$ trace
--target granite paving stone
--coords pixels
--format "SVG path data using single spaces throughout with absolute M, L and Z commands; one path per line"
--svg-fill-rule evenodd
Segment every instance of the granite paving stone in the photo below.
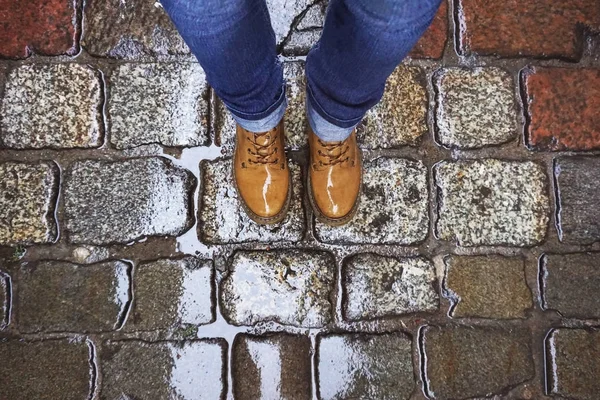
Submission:
M 411 339 L 402 333 L 378 335 L 345 334 L 319 337 L 317 347 L 317 368 L 318 396 L 319 400 L 342 399 L 409 399 L 415 386 L 412 359 L 412 346 Z
M 534 367 L 528 332 L 520 329 L 500 329 L 464 327 L 425 327 L 421 345 L 425 355 L 424 360 L 427 393 L 429 397 L 444 399 L 462 399 L 488 397 L 502 393 L 534 377 Z
M 199 208 L 199 214 L 198 235 L 201 241 L 213 244 L 256 242 L 272 243 L 277 242 L 295 242 L 301 240 L 305 231 L 304 213 L 301 199 L 303 191 L 299 164 L 293 163 L 288 164 L 291 171 L 292 199 L 289 212 L 282 222 L 274 225 L 258 225 L 248 217 L 238 199 L 236 188 L 233 184 L 232 170 L 232 162 L 229 158 L 212 161 L 202 161 L 201 166 L 203 188 Z
M 312 399 L 311 382 L 311 342 L 309 337 L 280 333 L 264 336 L 257 336 L 242 334 L 236 336 L 233 346 L 232 364 L 233 392 L 235 400 L 274 399 L 282 399 L 307 400 Z
M 292 32 L 288 41 L 286 41 L 282 51 L 283 55 L 287 56 L 291 56 L 306 55 L 310 50 L 318 41 L 321 37 L 322 31 L 320 30 L 310 29 L 312 30 L 300 31 L 294 31 Z
M 335 288 L 335 260 L 329 253 L 295 250 L 274 250 L 272 251 L 240 251 L 235 253 L 229 263 L 229 274 L 221 281 L 220 301 L 222 314 L 228 322 L 235 325 L 252 325 L 262 322 L 274 321 L 281 324 L 309 328 L 323 327 L 331 321 L 333 312 L 332 293 Z
M 134 298 L 128 320 L 125 325 L 125 329 L 132 331 L 172 330 L 190 325 L 202 325 L 214 321 L 214 312 L 213 273 L 212 262 L 191 257 L 187 257 L 179 260 L 171 259 L 165 259 L 139 264 L 136 268 L 133 280 L 134 284 L 133 289 Z
M 600 259 L 598 253 L 580 253 L 578 254 L 547 254 L 541 259 L 542 293 L 543 305 L 545 309 L 557 310 L 563 316 L 569 318 L 592 319 L 600 319 L 600 299 L 597 294 L 600 286 Z
M 563 157 L 555 160 L 554 170 L 558 195 L 558 215 L 559 237 L 562 242 L 575 244 L 587 244 L 600 241 L 600 202 L 600 157 Z
M 197 181 L 190 172 L 175 166 L 169 160 L 154 157 L 117 161 L 102 161 L 88 160 L 75 162 L 67 170 L 65 180 L 65 234 L 71 243 L 106 244 L 115 242 L 126 243 L 150 236 L 177 236 L 190 228 L 192 224 L 191 196 Z
M 439 309 L 439 299 L 434 265 L 429 260 L 422 258 L 394 258 L 368 253 L 355 255 L 344 261 L 343 272 L 343 309 L 344 317 L 351 321 L 365 320 L 384 317 L 395 316 L 417 312 L 433 312 Z
M 362 192 L 356 216 L 348 224 L 338 227 L 331 227 L 315 220 L 315 234 L 318 240 L 325 243 L 340 244 L 352 243 L 361 244 L 371 243 L 384 244 L 397 244 L 406 245 L 419 243 L 427 237 L 429 221 L 428 210 L 428 202 L 427 169 L 422 162 L 405 159 L 383 157 L 364 163 Z
M 100 368 L 103 378 L 99 396 L 100 400 L 149 399 L 189 400 L 220 400 L 225 398 L 226 388 L 226 360 L 227 344 L 223 339 L 179 342 L 156 342 L 152 343 L 134 340 L 120 341 L 107 341 L 103 343 L 99 352 Z
M 319 3 L 319 1 L 309 0 L 296 0 L 292 1 L 284 0 L 266 0 L 268 9 L 269 9 L 271 22 L 275 35 L 277 46 L 281 45 L 292 29 L 294 23 L 298 17 L 314 3 Z
M 525 2 L 517 0 L 510 0 L 499 2 L 491 2 L 484 0 L 461 0 L 457 3 L 458 11 L 458 49 L 461 54 L 495 55 L 505 57 L 523 57 L 556 58 L 578 60 L 582 53 L 585 31 L 600 31 L 600 8 L 595 0 L 573 0 L 566 2 L 558 2 L 551 0 L 536 0 Z
M 446 272 L 443 286 L 446 296 L 450 298 L 452 304 L 448 315 L 455 318 L 469 318 L 510 319 L 525 318 L 527 311 L 533 308 L 533 300 L 531 291 L 526 282 L 524 260 L 518 257 L 505 257 L 493 255 L 489 256 L 450 256 L 445 259 Z
M 529 146 L 536 150 L 573 150 L 577 151 L 600 149 L 600 116 L 597 111 L 600 107 L 600 69 L 584 69 L 550 68 L 536 67 L 530 70 L 526 70 L 522 75 L 523 85 L 526 92 L 526 106 L 529 123 L 527 127 L 526 138 Z
M 89 362 L 90 352 L 88 344 L 83 341 L 68 339 L 49 339 L 42 341 L 9 340 L 0 342 L 0 399 L 20 400 L 45 399 L 78 400 L 88 399 L 91 394 L 91 367 Z
M 34 164 L 27 163 L 9 162 L 0 163 L 0 245 L 9 245 L 43 243 L 49 243 L 54 241 L 57 235 L 57 227 L 54 215 L 56 204 L 56 197 L 58 193 L 58 167 L 52 162 L 40 161 Z
M 9 317 L 10 295 L 9 297 L 10 289 L 10 283 L 9 276 L 0 271 L 0 331 L 6 328 L 9 323 Z
M 439 142 L 444 146 L 469 149 L 501 144 L 514 139 L 517 134 L 517 107 L 515 99 L 513 79 L 509 73 L 499 68 L 478 68 L 472 69 L 454 68 L 442 69 L 435 75 L 436 95 L 436 116 Z
M 76 38 L 77 34 L 76 19 L 76 2 L 72 0 L 47 0 L 42 2 L 34 0 L 0 0 L 0 36 L 2 40 L 0 44 L 0 57 L 13 58 L 25 58 L 32 54 L 51 55 L 74 55 L 77 51 Z
M 442 57 L 446 44 L 448 32 L 448 1 L 443 0 L 431 24 L 424 34 L 415 45 L 409 54 L 410 57 L 415 58 L 427 58 L 438 59 Z
M 18 270 L 15 311 L 17 325 L 20 332 L 30 333 L 39 332 L 94 332 L 111 331 L 117 329 L 130 300 L 129 264 L 118 261 L 101 263 L 90 265 L 79 265 L 65 262 L 44 261 L 25 264 Z
M 198 63 L 163 63 L 150 63 L 148 64 L 124 64 L 119 66 L 111 77 L 109 83 L 111 89 L 108 101 L 109 127 L 111 142 L 117 149 L 130 148 L 146 144 L 159 143 L 165 146 L 195 146 L 208 145 L 210 140 L 208 133 L 208 89 L 204 72 Z
M 103 90 L 99 72 L 90 66 L 79 64 L 27 64 L 14 68 L 8 75 L 5 91 L 0 110 L 2 117 L 0 121 L 0 145 L 11 148 L 21 149 L 56 148 L 85 148 L 98 147 L 102 144 L 104 131 L 102 114 Z
M 440 202 L 436 227 L 439 238 L 445 240 L 454 240 L 461 246 L 496 245 L 521 246 L 531 246 L 539 243 L 545 238 L 549 217 L 548 181 L 542 167 L 534 162 L 490 159 L 454 162 L 443 161 L 435 166 L 435 176 Z

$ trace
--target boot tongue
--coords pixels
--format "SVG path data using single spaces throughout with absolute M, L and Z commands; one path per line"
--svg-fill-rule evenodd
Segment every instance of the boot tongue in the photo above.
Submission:
M 267 133 L 265 134 L 261 134 L 255 135 L 254 139 L 257 144 L 261 146 L 265 146 L 272 142 L 272 137 L 273 137 L 271 133 Z

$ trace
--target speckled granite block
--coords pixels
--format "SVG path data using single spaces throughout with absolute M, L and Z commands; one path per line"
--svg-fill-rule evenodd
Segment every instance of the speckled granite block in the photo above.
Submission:
M 380 158 L 364 164 L 363 179 L 363 186 L 359 205 L 356 216 L 347 224 L 339 227 L 331 227 L 315 220 L 315 235 L 319 241 L 332 244 L 353 243 L 399 244 L 404 245 L 415 244 L 422 241 L 427 237 L 429 220 L 428 211 L 428 204 L 427 169 L 422 162 L 405 159 L 387 158 Z
M 286 0 L 266 0 L 270 15 L 271 22 L 276 38 L 277 45 L 281 44 L 291 31 L 295 20 L 316 1 L 312 0 L 296 0 L 292 1 Z
M 193 219 L 190 201 L 196 181 L 189 171 L 176 167 L 168 160 L 161 158 L 141 158 L 124 161 L 97 161 L 89 160 L 76 162 L 69 167 L 65 176 L 65 235 L 70 243 L 106 244 L 111 243 L 126 243 L 149 236 L 177 236 L 192 227 Z
M 283 44 L 282 53 L 287 56 L 299 56 L 308 54 L 309 50 L 315 45 L 321 36 L 322 32 L 322 28 L 325 18 L 327 1 L 318 1 L 313 3 L 307 10 L 303 17 L 298 22 L 295 28 L 290 31 L 287 38 Z
M 253 325 L 260 322 L 274 321 L 281 324 L 309 328 L 316 328 L 324 326 L 332 320 L 333 306 L 331 296 L 334 289 L 335 260 L 330 254 L 322 252 L 311 252 L 296 250 L 279 250 L 277 251 L 244 251 L 235 253 L 229 265 L 229 274 L 222 280 L 220 295 L 221 310 L 226 320 L 235 325 Z
M 111 88 L 108 101 L 109 125 L 111 143 L 120 149 L 134 147 L 146 144 L 158 143 L 167 146 L 194 146 L 207 145 L 210 140 L 208 136 L 208 89 L 203 69 L 197 63 L 173 64 L 126 64 L 119 66 L 108 81 Z
M 436 311 L 439 307 L 439 299 L 435 269 L 431 262 L 423 258 L 404 258 L 398 259 L 369 253 L 357 255 L 345 260 L 343 268 L 343 312 L 346 319 L 354 321 L 401 315 L 416 312 L 429 312 Z
M 533 297 L 526 281 L 524 260 L 518 257 L 486 256 L 449 256 L 444 260 L 446 268 L 444 283 L 443 287 L 445 295 L 450 298 L 451 304 L 449 315 L 455 318 L 463 318 L 467 317 L 497 319 L 508 319 L 525 318 L 527 311 L 533 308 Z
M 493 159 L 454 162 L 444 161 L 435 166 L 436 183 L 440 200 L 436 228 L 439 238 L 445 240 L 454 240 L 461 246 L 494 245 L 523 246 L 532 246 L 541 242 L 546 236 L 549 214 L 548 182 L 542 167 L 534 162 L 524 161 L 509 161 Z
M 412 359 L 411 338 L 402 334 L 367 335 L 353 334 L 345 334 L 319 337 L 317 345 L 317 368 L 318 396 L 319 400 L 374 399 L 405 400 L 410 398 L 415 386 Z
M 53 162 L 40 162 L 33 164 L 7 162 L 0 164 L 0 245 L 7 245 L 41 243 L 53 242 L 57 234 L 57 227 L 54 215 L 56 204 L 56 198 L 58 194 L 58 167 Z
M 427 119 L 428 98 L 424 71 L 418 67 L 400 65 L 388 79 L 385 87 L 385 91 L 381 102 L 368 112 L 362 122 L 357 129 L 358 139 L 364 148 L 370 149 L 381 148 L 393 148 L 408 145 L 416 145 L 420 137 L 428 132 Z
M 10 283 L 8 275 L 6 275 L 0 270 L 0 331 L 4 329 L 8 326 L 9 322 L 9 313 L 8 315 L 10 301 L 9 294 L 9 287 Z
M 0 378 L 2 383 L 0 387 L 0 399 L 21 400 L 44 399 L 79 400 L 90 398 L 92 378 L 90 360 L 90 350 L 87 342 L 70 339 L 52 339 L 41 341 L 34 341 L 12 340 L 0 342 Z
M 214 310 L 213 275 L 212 262 L 200 260 L 192 257 L 187 257 L 179 260 L 163 259 L 138 265 L 135 272 L 133 290 L 134 298 L 128 320 L 125 325 L 125 330 L 136 331 L 166 330 L 172 331 L 187 325 L 202 325 L 214 321 Z
M 199 212 L 198 236 L 203 242 L 216 244 L 254 242 L 293 242 L 301 240 L 306 229 L 305 224 L 304 212 L 302 206 L 302 186 L 300 168 L 296 163 L 289 163 L 292 176 L 291 182 L 293 194 L 289 212 L 282 222 L 274 225 L 258 225 L 248 217 L 238 199 L 237 191 L 233 184 L 231 159 L 221 159 L 214 161 L 202 161 L 201 166 L 203 190 Z
M 516 137 L 517 133 L 517 108 L 515 100 L 513 79 L 509 73 L 497 68 L 477 68 L 472 70 L 457 68 L 439 70 L 434 79 L 437 91 L 436 98 L 437 107 L 436 112 L 438 139 L 441 144 L 448 147 L 465 148 L 480 148 L 485 146 L 502 144 Z
M 214 340 L 198 340 L 182 342 L 148 342 L 133 340 L 103 342 L 98 357 L 103 380 L 99 397 L 102 400 L 145 399 L 210 400 L 223 400 L 226 394 L 226 363 L 227 343 L 219 339 Z
M 28 333 L 41 332 L 96 332 L 111 331 L 117 329 L 130 300 L 129 264 L 117 261 L 90 265 L 79 265 L 62 262 L 43 261 L 38 263 L 28 263 L 21 267 L 18 274 L 18 286 L 15 310 L 17 325 L 20 332 Z
M 89 66 L 80 64 L 26 64 L 13 69 L 8 76 L 5 91 L 0 110 L 0 144 L 6 147 L 21 149 L 36 148 L 84 148 L 97 147 L 102 144 L 104 127 L 102 113 L 103 91 L 99 72 Z

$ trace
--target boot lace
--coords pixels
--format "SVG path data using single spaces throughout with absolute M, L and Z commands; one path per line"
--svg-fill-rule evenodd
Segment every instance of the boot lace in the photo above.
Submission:
M 277 141 L 278 134 L 271 134 L 271 132 L 252 134 L 251 137 L 247 137 L 247 139 L 252 145 L 252 149 L 248 147 L 248 153 L 255 158 L 248 158 L 248 162 L 251 164 L 276 164 L 279 162 L 279 158 L 272 159 L 272 156 L 277 153 L 278 149 L 275 145 Z M 258 143 L 258 139 L 266 136 L 270 135 L 264 144 Z
M 349 161 L 349 155 L 347 155 L 350 147 L 347 143 L 347 140 L 342 141 L 330 142 L 324 142 L 318 138 L 319 143 L 326 151 L 318 150 L 318 155 L 324 158 L 325 161 L 319 159 L 319 166 L 334 166 L 341 163 Z

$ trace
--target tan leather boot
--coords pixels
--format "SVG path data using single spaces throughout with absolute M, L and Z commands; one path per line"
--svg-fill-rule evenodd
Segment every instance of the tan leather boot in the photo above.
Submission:
M 344 224 L 351 220 L 357 210 L 362 183 L 362 169 L 361 152 L 357 145 L 355 130 L 346 140 L 339 142 L 322 142 L 309 127 L 310 164 L 308 177 L 309 199 L 317 218 L 322 222 L 329 225 L 336 226 Z
M 255 134 L 237 126 L 236 142 L 233 166 L 234 185 L 235 185 L 242 205 L 249 217 L 258 224 L 274 224 L 283 220 L 289 208 L 291 196 L 290 173 L 285 154 L 283 121 L 278 126 L 267 132 Z

